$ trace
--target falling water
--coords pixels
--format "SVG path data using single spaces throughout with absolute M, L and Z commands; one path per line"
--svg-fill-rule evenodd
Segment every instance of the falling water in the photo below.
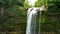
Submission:
M 34 34 L 36 26 L 36 19 L 37 11 L 34 10 L 36 9 L 29 8 L 27 15 L 27 25 L 26 34 Z
M 37 10 L 40 10 L 40 13 L 41 13 L 41 10 L 43 10 L 41 8 L 29 8 L 27 13 L 27 28 L 26 28 L 26 34 L 36 34 L 36 16 L 38 11 Z M 40 28 L 40 26 L 39 27 Z M 40 14 L 41 15 L 41 14 Z M 41 17 L 41 16 L 40 16 Z M 40 32 L 40 31 L 39 31 Z

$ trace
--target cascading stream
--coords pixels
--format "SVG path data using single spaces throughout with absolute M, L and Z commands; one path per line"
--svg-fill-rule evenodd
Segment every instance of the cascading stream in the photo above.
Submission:
M 29 8 L 27 14 L 27 23 L 26 34 L 36 34 L 36 17 L 38 13 L 38 9 L 40 12 L 40 14 L 43 9 L 41 8 Z M 40 34 L 40 24 L 39 27 L 39 33 L 37 34 Z M 41 13 L 40 16 L 41 18 Z
M 37 11 L 34 10 L 36 9 L 29 8 L 27 15 L 27 25 L 26 34 L 35 34 L 36 23 L 36 19 Z

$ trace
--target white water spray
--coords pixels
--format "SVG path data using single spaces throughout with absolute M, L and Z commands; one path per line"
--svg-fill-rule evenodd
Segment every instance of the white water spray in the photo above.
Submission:
M 26 34 L 36 34 L 36 20 L 37 10 L 40 10 L 40 14 L 42 10 L 42 8 L 29 8 L 27 14 L 27 23 Z M 40 24 L 39 27 L 40 29 Z M 40 17 L 41 17 L 41 16 L 40 15 Z M 40 33 L 40 30 L 39 31 Z

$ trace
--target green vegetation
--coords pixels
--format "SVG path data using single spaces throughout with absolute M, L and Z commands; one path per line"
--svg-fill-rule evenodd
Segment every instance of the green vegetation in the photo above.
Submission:
M 26 4 L 25 5 L 25 0 L 0 0 L 0 31 L 25 31 L 26 27 L 26 16 L 27 10 L 30 6 Z M 49 32 L 53 31 L 57 31 L 60 30 L 60 0 L 39 0 L 35 3 L 35 7 L 46 6 L 44 7 L 48 9 L 44 12 L 42 12 L 41 25 L 42 25 L 41 30 L 42 31 L 51 31 Z

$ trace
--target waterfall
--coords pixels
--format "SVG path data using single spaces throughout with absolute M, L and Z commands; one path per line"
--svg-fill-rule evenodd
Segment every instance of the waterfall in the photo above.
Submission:
M 36 17 L 37 13 L 36 9 L 30 8 L 29 7 L 27 14 L 27 25 L 26 34 L 35 34 L 35 29 L 36 31 L 35 27 L 36 29 Z
M 26 34 L 36 34 L 36 17 L 38 13 L 38 9 L 40 12 L 40 19 L 41 17 L 41 11 L 44 9 L 40 8 L 29 8 L 27 14 L 27 23 Z M 39 33 L 37 34 L 40 34 L 40 24 L 39 27 Z

